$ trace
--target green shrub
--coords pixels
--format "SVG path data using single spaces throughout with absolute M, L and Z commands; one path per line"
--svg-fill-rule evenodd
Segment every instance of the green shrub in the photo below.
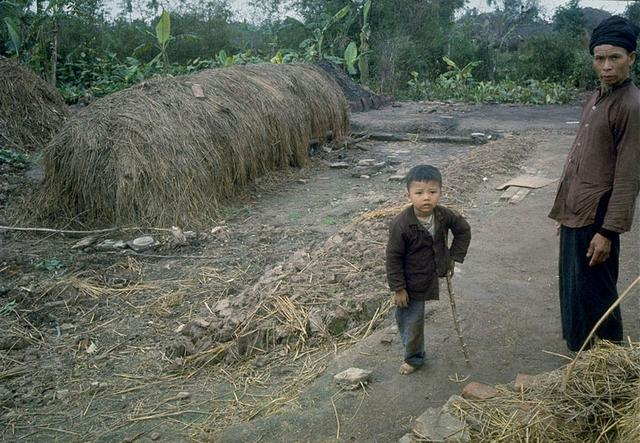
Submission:
M 512 80 L 490 81 L 482 81 L 478 82 L 473 78 L 472 71 L 476 63 L 469 63 L 464 68 L 460 68 L 453 62 L 449 60 L 450 71 L 437 77 L 434 81 L 421 80 L 417 71 L 411 72 L 411 79 L 407 84 L 406 93 L 403 98 L 411 100 L 451 100 L 478 103 L 512 103 L 535 104 L 549 104 L 566 103 L 573 98 L 574 88 L 569 85 L 545 80 L 530 79 L 517 82 Z

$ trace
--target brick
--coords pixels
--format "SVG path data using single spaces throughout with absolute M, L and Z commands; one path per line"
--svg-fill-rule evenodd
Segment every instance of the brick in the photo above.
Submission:
M 462 393 L 462 397 L 467 399 L 484 400 L 490 399 L 495 397 L 498 395 L 498 391 L 492 386 L 477 382 L 469 382 L 464 388 Z
M 514 382 L 514 387 L 517 391 L 529 389 L 537 385 L 538 380 L 536 376 L 527 374 L 518 373 Z

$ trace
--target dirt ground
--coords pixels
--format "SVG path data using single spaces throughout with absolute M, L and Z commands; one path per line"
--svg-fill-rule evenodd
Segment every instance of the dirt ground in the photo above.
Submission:
M 211 229 L 193 234 L 185 245 L 176 245 L 168 231 L 131 229 L 98 235 L 99 239 L 129 240 L 148 233 L 161 243 L 150 251 L 101 251 L 94 247 L 71 249 L 81 236 L 0 231 L 0 394 L 2 438 L 7 441 L 98 441 L 102 442 L 189 441 L 254 442 L 397 441 L 426 408 L 441 405 L 451 395 L 460 392 L 466 380 L 506 384 L 520 372 L 537 373 L 561 367 L 569 354 L 560 338 L 556 267 L 557 241 L 552 221 L 546 217 L 555 191 L 555 184 L 536 190 L 515 206 L 499 200 L 497 185 L 522 172 L 557 179 L 579 119 L 579 106 L 476 106 L 435 103 L 413 103 L 352 115 L 353 130 L 462 135 L 480 131 L 493 136 L 485 145 L 466 144 L 363 141 L 354 146 L 321 149 L 306 168 L 276 174 L 257 183 Z M 445 203 L 463 211 L 472 226 L 473 238 L 467 261 L 457 269 L 454 284 L 472 364 L 466 367 L 453 327 L 445 289 L 441 289 L 441 301 L 429 302 L 426 317 L 427 366 L 408 377 L 398 374 L 401 352 L 383 271 L 387 221 L 403 203 L 403 184 L 389 178 L 423 161 L 441 167 L 445 174 Z M 18 168 L 0 170 L 0 225 L 11 224 L 16 202 L 27 194 L 37 174 Z M 638 220 L 633 232 L 622 237 L 621 290 L 640 272 Z M 372 381 L 365 388 L 347 392 L 334 384 L 333 375 L 352 366 L 373 370 Z M 636 296 L 623 306 L 626 334 L 638 341 L 640 308 Z M 336 161 L 348 163 L 347 170 L 328 167 Z

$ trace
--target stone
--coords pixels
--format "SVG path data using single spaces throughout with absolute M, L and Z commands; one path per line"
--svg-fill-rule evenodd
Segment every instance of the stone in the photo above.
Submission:
M 331 169 L 347 169 L 351 166 L 348 163 L 344 162 L 334 162 L 336 163 L 332 163 L 329 165 Z
M 373 371 L 357 368 L 353 367 L 334 375 L 334 379 L 338 385 L 344 388 L 352 390 L 358 388 L 362 384 L 366 384 L 369 382 L 372 372 Z
M 127 245 L 133 250 L 137 252 L 141 252 L 152 248 L 158 245 L 158 243 L 153 237 L 149 236 L 142 236 L 127 242 Z
M 84 249 L 92 245 L 97 241 L 97 237 L 95 236 L 89 236 L 83 238 L 70 247 L 72 248 L 70 249 Z
M 153 431 L 149 436 L 149 437 L 152 441 L 156 441 L 160 439 L 161 438 L 161 434 L 159 432 L 155 431 Z
M 308 180 L 304 179 L 298 179 L 297 182 L 299 184 L 307 184 L 308 182 Z
M 359 176 L 359 178 L 364 179 L 369 179 L 371 178 L 370 175 L 363 174 Z
M 376 162 L 376 160 L 374 159 L 361 159 L 363 160 L 358 161 L 357 166 L 364 166 L 362 167 L 373 166 Z
M 462 397 L 467 399 L 484 400 L 490 399 L 495 397 L 498 395 L 498 391 L 492 386 L 477 382 L 469 382 L 464 388 L 462 392 Z
M 100 243 L 95 246 L 96 250 L 101 251 L 112 251 L 126 249 L 127 245 L 124 241 L 111 239 L 107 239 Z
M 404 181 L 405 177 L 405 174 L 394 174 L 396 175 L 391 175 L 388 180 L 391 181 L 397 181 L 399 182 Z
M 428 408 L 421 416 L 416 419 L 412 429 L 415 436 L 428 441 L 443 442 L 466 442 L 470 441 L 470 436 L 466 424 L 458 418 L 446 412 L 441 408 Z

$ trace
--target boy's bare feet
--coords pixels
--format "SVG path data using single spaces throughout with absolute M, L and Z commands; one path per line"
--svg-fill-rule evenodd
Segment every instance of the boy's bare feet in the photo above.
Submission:
M 417 370 L 417 368 L 408 364 L 409 363 L 404 363 L 400 366 L 399 370 L 400 374 L 405 375 L 411 374 Z

